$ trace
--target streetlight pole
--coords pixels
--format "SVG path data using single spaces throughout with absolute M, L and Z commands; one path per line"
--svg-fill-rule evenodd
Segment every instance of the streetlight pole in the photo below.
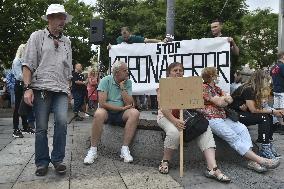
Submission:
M 284 0 L 279 0 L 279 11 L 278 28 L 278 52 L 283 51 L 284 51 L 284 24 L 283 18 L 284 14 Z
M 174 25 L 175 9 L 175 0 L 167 0 L 167 6 L 166 23 L 166 37 L 169 42 L 174 40 Z

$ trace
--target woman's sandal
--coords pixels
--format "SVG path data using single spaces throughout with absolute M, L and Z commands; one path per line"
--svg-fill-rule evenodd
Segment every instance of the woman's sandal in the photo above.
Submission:
M 163 174 L 168 174 L 169 170 L 169 161 L 167 160 L 162 160 L 160 163 L 159 168 L 159 172 Z
M 211 170 L 208 169 L 208 167 L 205 173 L 205 175 L 206 177 L 214 179 L 220 182 L 228 183 L 232 180 L 231 179 L 222 173 L 221 174 L 221 171 L 219 175 L 216 175 L 216 171 L 218 170 L 218 167 L 216 167 Z

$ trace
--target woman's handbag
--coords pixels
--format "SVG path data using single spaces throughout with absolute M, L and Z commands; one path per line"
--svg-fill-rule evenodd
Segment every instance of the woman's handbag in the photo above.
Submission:
M 225 107 L 224 109 L 226 113 L 226 116 L 230 119 L 235 122 L 238 122 L 239 120 L 239 113 L 235 111 L 235 110 L 228 107 Z
M 195 110 L 189 109 L 183 111 L 183 114 L 185 125 L 186 126 L 183 132 L 184 137 L 184 142 L 189 142 L 196 138 L 205 132 L 206 132 L 209 124 L 208 120 L 203 116 L 203 114 Z

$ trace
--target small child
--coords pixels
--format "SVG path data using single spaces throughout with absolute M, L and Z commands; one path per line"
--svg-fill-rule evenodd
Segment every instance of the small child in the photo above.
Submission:
M 95 69 L 91 69 L 88 73 L 87 85 L 88 97 L 87 106 L 86 110 L 88 113 L 88 109 L 97 109 L 98 103 L 97 89 L 98 83 L 98 74 Z M 86 116 L 88 116 L 87 114 Z

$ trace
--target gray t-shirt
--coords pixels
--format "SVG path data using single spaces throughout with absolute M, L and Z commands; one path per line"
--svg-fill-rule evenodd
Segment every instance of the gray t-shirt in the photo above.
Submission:
M 73 68 L 72 63 L 72 56 L 71 41 L 67 37 L 63 36 L 59 39 L 58 48 L 55 48 L 54 40 L 49 35 L 49 30 L 45 29 L 43 30 L 39 30 L 31 34 L 30 38 L 27 43 L 25 51 L 24 63 L 22 64 L 29 68 L 32 74 L 32 78 L 31 85 L 34 89 L 69 93 L 69 83 L 72 76 L 72 72 Z

